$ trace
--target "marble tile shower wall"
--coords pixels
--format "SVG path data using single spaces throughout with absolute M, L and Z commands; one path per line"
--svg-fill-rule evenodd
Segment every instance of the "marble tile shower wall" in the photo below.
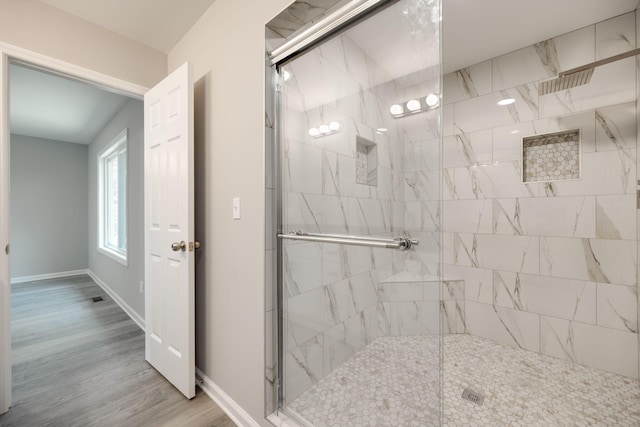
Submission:
M 538 97 L 538 82 L 557 76 L 558 72 L 636 48 L 636 13 L 633 12 L 536 44 L 444 76 L 443 200 L 442 209 L 444 276 L 465 279 L 465 325 L 468 333 L 634 378 L 638 378 L 638 300 L 637 271 L 638 255 L 635 196 L 637 173 L 637 61 L 633 57 L 597 68 L 589 85 Z M 581 180 L 521 183 L 521 137 L 580 128 L 581 132 L 582 174 Z M 513 97 L 517 102 L 508 106 L 497 106 L 498 100 Z
M 393 237 L 405 234 L 403 150 L 403 131 L 388 113 L 390 104 L 397 101 L 400 90 L 390 75 L 364 53 L 347 35 L 343 35 L 287 65 L 288 79 L 285 83 L 283 185 L 286 199 L 284 217 L 287 230 L 301 229 L 308 232 Z M 284 245 L 286 350 L 285 399 L 291 401 L 380 335 L 391 333 L 392 324 L 401 321 L 401 315 L 393 320 L 390 305 L 379 298 L 382 281 L 405 269 L 406 254 L 395 251 L 354 246 L 286 241 Z M 377 161 L 375 185 L 359 184 L 356 179 L 357 136 L 375 145 L 373 159 Z M 341 123 L 342 129 L 338 133 L 318 138 L 310 137 L 308 129 L 335 121 Z

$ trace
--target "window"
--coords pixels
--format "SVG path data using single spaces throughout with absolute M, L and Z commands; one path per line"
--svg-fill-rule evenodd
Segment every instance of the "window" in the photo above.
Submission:
M 107 146 L 98 156 L 98 178 L 99 194 L 98 209 L 99 215 L 98 250 L 102 253 L 127 266 L 127 138 L 127 129 L 123 129 Z

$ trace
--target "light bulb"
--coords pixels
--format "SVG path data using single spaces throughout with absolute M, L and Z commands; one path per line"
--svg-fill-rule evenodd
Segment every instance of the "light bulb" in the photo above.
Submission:
M 425 99 L 426 104 L 430 107 L 434 107 L 438 105 L 439 103 L 439 97 L 436 95 L 432 93 L 433 94 L 429 94 Z
M 515 102 L 515 99 L 511 98 L 506 98 L 501 100 L 500 100 L 497 104 L 501 106 L 504 106 L 512 104 Z
M 390 107 L 390 113 L 393 115 L 400 115 L 404 113 L 404 109 L 402 105 L 398 104 L 395 104 Z
M 329 123 L 329 129 L 332 131 L 338 131 L 340 128 L 340 123 L 334 121 Z
M 310 136 L 315 137 L 319 135 L 320 134 L 320 130 L 317 128 L 310 128 L 309 131 L 308 130 Z
M 330 129 L 328 125 L 322 124 L 324 125 L 319 126 L 319 128 L 318 129 L 321 134 L 325 134 L 330 132 Z
M 421 106 L 419 101 L 414 99 L 410 100 L 409 100 L 406 105 L 408 110 L 413 112 L 416 111 L 420 110 Z

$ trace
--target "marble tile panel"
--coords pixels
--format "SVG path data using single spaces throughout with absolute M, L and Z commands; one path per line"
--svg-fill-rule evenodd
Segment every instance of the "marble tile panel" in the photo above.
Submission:
M 504 90 L 453 104 L 454 110 L 454 125 L 456 133 L 467 133 L 479 130 L 503 126 L 510 124 L 534 120 L 538 118 L 538 97 L 536 84 L 527 84 Z M 513 104 L 503 106 L 497 105 L 499 100 L 510 98 L 516 99 Z
M 441 121 L 442 110 L 438 108 L 427 112 L 403 117 L 395 120 L 399 123 L 401 120 L 402 137 L 404 142 L 422 143 L 439 137 L 440 133 L 439 129 Z
M 300 192 L 308 194 L 322 194 L 322 179 L 323 163 L 322 150 L 309 144 L 295 142 L 288 139 L 285 143 L 285 149 L 283 163 L 283 188 L 287 191 Z
M 508 234 L 536 236 L 583 237 L 596 237 L 596 196 L 580 196 L 576 197 L 522 198 L 518 199 L 493 199 L 493 232 L 499 234 Z
M 517 123 L 498 127 L 492 129 L 493 147 L 493 160 L 498 162 L 513 161 L 520 161 L 522 156 L 522 138 L 536 133 L 534 129 L 533 122 L 528 122 Z
M 448 265 L 455 265 L 454 248 L 455 250 L 454 243 L 454 237 L 455 233 L 451 232 L 442 232 L 441 234 L 442 256 L 442 260 L 443 264 Z
M 493 59 L 493 90 L 496 91 L 527 83 L 554 77 L 561 71 L 592 62 L 594 49 L 594 27 L 590 26 L 561 36 L 556 38 L 543 41 Z
M 638 331 L 638 320 L 637 316 L 638 310 L 637 302 L 638 298 L 638 291 L 636 286 L 622 286 L 607 284 L 598 284 L 597 291 L 597 325 L 637 333 Z
M 391 203 L 387 201 L 364 199 L 350 199 L 349 204 L 349 219 L 348 223 L 349 229 L 349 234 L 358 235 L 366 235 L 370 236 L 391 231 Z
M 323 286 L 322 276 L 323 272 L 322 259 L 322 244 L 318 243 L 304 242 L 299 242 L 283 240 L 284 260 L 284 282 L 285 292 L 287 296 L 298 295 Z
M 377 284 L 375 283 L 371 273 L 367 271 L 366 273 L 355 276 L 349 280 L 355 306 L 356 312 L 362 312 L 371 307 L 376 305 L 378 301 L 378 295 L 376 291 Z
M 408 236 L 419 241 L 418 246 L 414 246 L 406 253 L 411 256 L 415 255 L 418 259 L 424 263 L 434 263 L 436 264 L 440 262 L 440 252 L 441 246 L 440 233 L 436 232 L 428 232 L 414 231 Z M 396 253 L 404 258 L 404 253 L 400 251 L 393 251 Z
M 286 196 L 286 201 L 284 217 L 285 228 L 284 232 L 287 232 L 299 229 L 308 232 L 315 232 L 341 234 L 347 234 L 347 227 L 349 215 L 349 199 L 332 196 L 312 195 L 307 195 L 299 193 L 288 193 Z
M 539 97 L 539 118 L 556 116 L 598 108 L 606 106 L 626 103 L 635 101 L 635 58 L 629 58 L 598 67 L 595 69 L 590 83 L 570 89 L 549 94 Z
M 446 301 L 457 300 L 464 300 L 465 298 L 464 280 L 451 279 L 444 277 L 441 282 L 431 282 L 436 284 L 441 283 L 442 289 L 442 299 Z
M 436 201 L 439 199 L 440 189 L 440 172 L 437 170 L 425 170 L 417 172 L 404 174 L 404 182 L 403 189 L 404 201 L 410 202 L 417 201 Z
M 449 200 L 443 201 L 443 217 L 442 219 L 444 231 L 470 233 L 492 233 L 492 201 L 487 199 L 481 199 L 479 200 Z
M 332 371 L 366 345 L 367 341 L 367 330 L 376 325 L 368 325 L 364 322 L 372 322 L 369 317 L 365 317 L 363 313 L 360 313 L 335 326 L 324 333 L 324 365 L 326 373 Z
M 328 299 L 327 306 L 331 323 L 335 325 L 342 322 L 355 315 L 357 312 L 355 305 L 355 295 L 350 280 L 346 280 L 340 281 L 326 287 L 326 295 Z
M 540 274 L 554 277 L 569 278 L 605 283 L 636 285 L 637 251 L 637 245 L 635 241 L 593 239 L 562 238 L 551 237 L 540 237 Z
M 299 346 L 287 352 L 285 363 L 285 385 L 286 399 L 289 401 L 294 399 L 315 384 L 324 376 L 323 347 L 323 336 L 319 335 Z
M 449 136 L 454 134 L 454 104 L 450 104 L 448 105 L 444 105 L 441 109 L 442 131 L 442 136 Z
M 509 162 L 501 162 L 497 164 L 446 169 L 443 172 L 443 200 L 460 199 L 474 199 L 520 197 L 538 197 L 541 188 L 539 183 L 523 183 L 520 162 L 513 161 Z
M 381 302 L 402 302 L 400 301 L 408 302 L 424 300 L 424 283 L 420 282 L 386 282 L 384 283 L 380 283 L 379 288 L 379 297 Z
M 420 161 L 419 165 L 419 170 L 435 170 L 440 168 L 440 154 L 441 150 L 440 139 L 433 139 L 426 142 L 417 145 L 416 153 L 419 157 Z
M 636 102 L 631 102 L 612 106 L 599 108 L 595 110 L 596 130 L 596 151 L 617 150 L 636 149 L 637 137 L 637 127 L 636 106 Z
M 635 12 L 629 12 L 627 13 L 595 24 L 596 60 L 600 60 L 635 49 L 636 45 Z
M 385 303 L 390 309 L 390 318 L 391 336 L 431 335 L 439 333 L 439 323 L 440 303 L 437 301 L 414 301 L 412 302 L 397 302 Z
M 553 117 L 548 117 L 533 121 L 533 132 L 529 135 L 523 135 L 524 137 L 528 136 L 552 133 L 580 129 L 580 148 L 582 153 L 588 153 L 596 151 L 595 120 L 595 114 L 593 109 L 589 111 Z
M 443 78 L 443 104 L 451 104 L 463 100 L 487 94 L 492 92 L 492 61 L 484 61 L 484 62 L 446 74 Z
M 460 334 L 465 332 L 464 307 L 464 300 L 460 301 L 442 301 L 441 305 L 443 326 L 442 334 Z
M 339 2 L 336 0 L 308 0 L 303 2 L 296 1 L 291 4 L 279 14 L 266 24 L 267 28 L 285 38 L 288 37 L 306 25 L 317 20 L 332 7 Z
M 636 150 L 616 150 L 603 152 L 587 153 L 582 154 L 582 168 L 580 180 L 566 181 L 559 181 L 542 184 L 544 193 L 548 196 L 606 195 L 623 194 L 634 194 L 636 186 L 635 172 L 636 168 Z
M 636 198 L 634 195 L 630 195 L 596 196 L 596 228 L 597 238 L 604 239 L 614 239 L 637 240 Z
M 498 269 L 508 271 L 539 274 L 539 237 L 496 235 L 454 233 L 454 260 L 456 265 L 489 269 Z
M 544 316 L 540 319 L 541 351 L 544 354 L 571 361 L 587 366 L 637 379 L 638 375 L 638 345 L 637 334 L 613 329 Z
M 467 134 L 463 133 L 452 136 L 445 137 L 443 140 L 443 147 L 442 151 L 443 161 L 443 167 L 448 168 L 460 166 L 469 166 L 490 163 L 492 162 L 492 131 L 488 129 L 479 131 L 471 132 Z
M 494 271 L 494 304 L 498 306 L 523 311 L 566 319 L 580 321 L 585 323 L 596 324 L 596 283 L 576 280 L 562 279 L 544 276 L 498 271 Z
M 469 267 L 447 264 L 443 266 L 444 277 L 451 278 L 460 279 L 464 281 L 464 294 L 466 300 L 479 302 L 489 304 L 493 304 L 493 272 L 492 270 Z
M 290 350 L 304 343 L 328 329 L 331 325 L 327 308 L 329 303 L 327 300 L 326 291 L 323 287 L 288 298 L 286 304 L 286 321 L 288 332 L 287 349 Z
M 539 315 L 470 301 L 465 301 L 465 317 L 467 332 L 471 335 L 494 340 L 501 343 L 531 351 L 538 352 L 540 347 Z

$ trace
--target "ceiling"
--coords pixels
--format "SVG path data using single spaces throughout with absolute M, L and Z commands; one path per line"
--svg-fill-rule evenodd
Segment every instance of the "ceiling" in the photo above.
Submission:
M 93 85 L 17 65 L 11 63 L 9 73 L 10 115 L 11 133 L 54 140 L 83 144 L 90 144 L 99 132 L 130 98 L 106 91 Z
M 111 30 L 128 38 L 167 54 L 200 17 L 211 5 L 215 0 L 39 0 L 42 2 L 98 25 Z

